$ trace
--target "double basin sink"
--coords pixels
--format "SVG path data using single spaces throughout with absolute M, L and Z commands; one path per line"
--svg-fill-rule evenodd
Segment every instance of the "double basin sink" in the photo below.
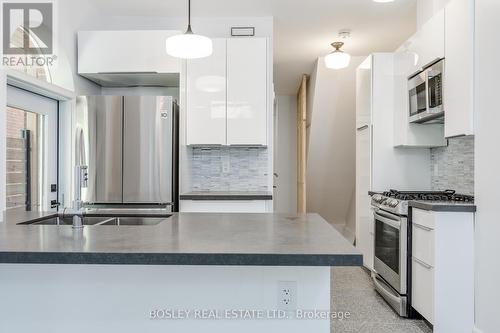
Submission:
M 156 225 L 163 221 L 172 215 L 167 214 L 167 215 L 156 217 L 139 217 L 123 216 L 105 217 L 83 216 L 83 225 L 92 226 L 139 226 Z M 66 225 L 71 226 L 73 222 L 71 217 L 51 217 L 46 219 L 34 221 L 23 222 L 17 224 L 24 225 Z

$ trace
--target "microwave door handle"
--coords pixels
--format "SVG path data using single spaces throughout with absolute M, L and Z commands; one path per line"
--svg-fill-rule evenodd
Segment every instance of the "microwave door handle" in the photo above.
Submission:
M 429 69 L 428 68 L 425 72 L 425 84 L 426 106 L 426 110 L 428 111 L 432 108 L 431 104 L 430 93 L 430 84 L 429 84 L 431 77 L 430 78 L 431 70 Z

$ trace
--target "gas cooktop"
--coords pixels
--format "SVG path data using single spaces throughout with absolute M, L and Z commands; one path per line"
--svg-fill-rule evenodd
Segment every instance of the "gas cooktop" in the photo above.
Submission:
M 454 190 L 436 191 L 402 191 L 392 190 L 381 193 L 383 194 L 374 194 L 372 197 L 372 205 L 399 215 L 408 215 L 408 201 L 413 200 L 425 201 L 462 202 L 474 203 L 474 196 L 458 194 Z

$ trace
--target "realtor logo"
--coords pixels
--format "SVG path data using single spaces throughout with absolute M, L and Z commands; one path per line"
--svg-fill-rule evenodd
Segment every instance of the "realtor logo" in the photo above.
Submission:
M 28 3 L 14 2 L 4 2 L 2 5 L 3 55 L 49 55 L 53 53 L 54 36 L 53 35 L 53 2 Z

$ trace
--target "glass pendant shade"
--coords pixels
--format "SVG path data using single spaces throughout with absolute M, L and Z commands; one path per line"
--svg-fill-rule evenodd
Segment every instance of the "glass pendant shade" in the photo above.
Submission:
M 328 54 L 324 59 L 326 67 L 332 69 L 340 69 L 348 67 L 350 63 L 350 60 L 351 56 L 347 53 L 344 52 L 340 50 L 340 47 L 342 47 L 343 43 L 339 42 L 337 43 L 332 43 L 332 45 L 335 49 L 332 53 Z
M 188 0 L 188 26 L 186 31 L 184 34 L 180 34 L 169 37 L 166 41 L 166 51 L 168 55 L 179 58 L 188 59 L 193 59 L 206 57 L 212 55 L 213 49 L 212 40 L 205 36 L 194 34 L 191 28 L 191 9 L 190 0 Z
M 172 36 L 166 39 L 166 51 L 168 55 L 179 58 L 188 59 L 193 59 L 206 57 L 211 55 L 213 51 L 212 40 L 208 37 L 192 33 L 188 30 L 186 33 Z

